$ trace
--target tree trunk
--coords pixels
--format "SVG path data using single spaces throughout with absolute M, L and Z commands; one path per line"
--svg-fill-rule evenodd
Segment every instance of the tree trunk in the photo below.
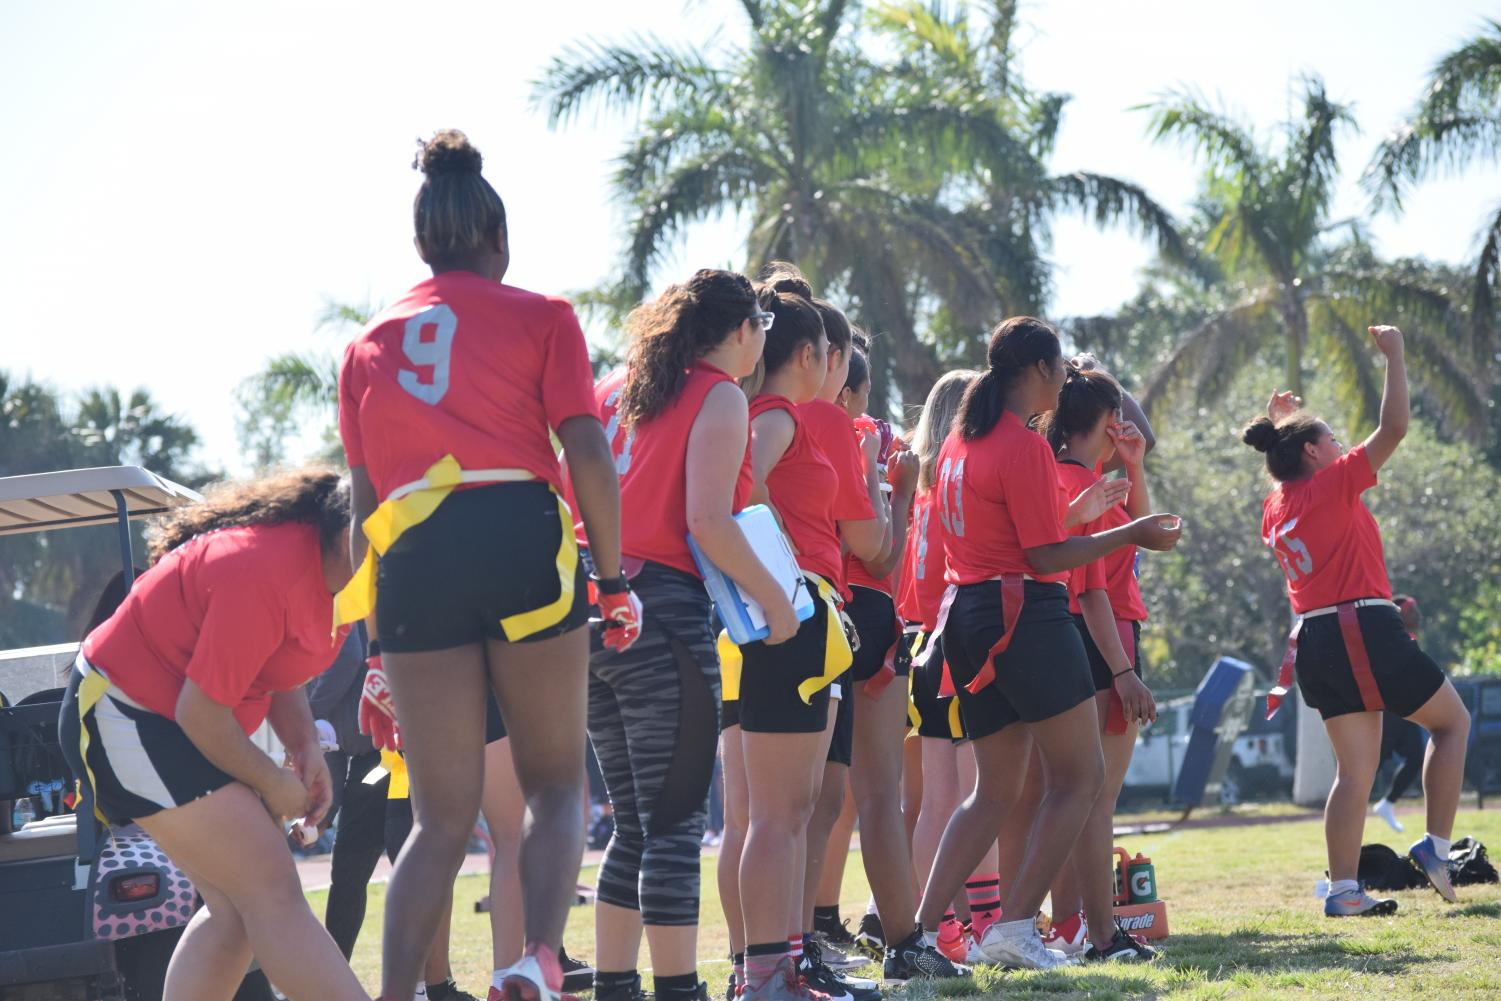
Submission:
M 1308 321 L 1306 311 L 1299 295 L 1299 287 L 1289 278 L 1282 283 L 1285 290 L 1282 311 L 1287 330 L 1286 341 L 1287 365 L 1287 388 L 1299 397 L 1303 396 L 1303 375 L 1301 369 L 1303 351 L 1308 335 Z

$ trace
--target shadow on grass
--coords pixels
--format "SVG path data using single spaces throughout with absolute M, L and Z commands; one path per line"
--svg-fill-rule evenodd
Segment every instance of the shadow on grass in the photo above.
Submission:
M 1292 934 L 1246 929 L 1225 934 L 1186 934 L 1174 935 L 1162 960 L 1173 969 L 1200 972 L 1213 981 L 1244 971 L 1323 971 L 1342 967 L 1355 972 L 1398 975 L 1423 964 L 1434 962 L 1437 958 L 1424 955 L 1405 945 L 1386 943 L 1354 942 L 1324 934 Z
M 1454 917 L 1501 917 L 1501 903 L 1489 902 L 1469 904 L 1452 913 Z

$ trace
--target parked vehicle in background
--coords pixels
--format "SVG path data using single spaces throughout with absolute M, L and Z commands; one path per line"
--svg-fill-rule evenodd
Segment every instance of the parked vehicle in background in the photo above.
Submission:
M 1285 797 L 1291 794 L 1295 758 L 1294 737 L 1290 726 L 1291 714 L 1283 713 L 1270 722 L 1265 719 L 1266 696 L 1258 693 L 1247 729 L 1233 742 L 1230 766 L 1220 785 L 1220 801 L 1228 806 L 1248 799 Z M 1127 804 L 1167 799 L 1180 771 L 1188 748 L 1193 697 L 1192 693 L 1158 701 L 1159 720 L 1140 733 L 1122 792 L 1122 803 Z

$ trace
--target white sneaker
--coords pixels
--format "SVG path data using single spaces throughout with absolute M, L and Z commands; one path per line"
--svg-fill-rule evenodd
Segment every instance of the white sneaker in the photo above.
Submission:
M 1066 956 L 1081 956 L 1089 946 L 1087 923 L 1081 916 L 1075 926 L 1072 936 L 1065 934 L 1059 924 L 1054 924 L 1050 927 L 1048 936 L 1044 940 L 1044 945 L 1052 951 L 1056 951 Z
M 496 978 L 501 981 L 500 987 L 492 986 L 489 1001 L 559 1001 L 560 989 L 554 990 L 547 985 L 548 977 L 536 955 L 525 955 L 518 963 L 504 971 L 497 971 Z M 557 961 L 554 956 L 551 960 L 555 966 Z
M 980 950 L 990 963 L 1008 968 L 1044 970 L 1079 964 L 1077 958 L 1063 955 L 1060 951 L 1046 948 L 1034 925 L 1029 922 L 1017 932 L 1008 933 L 1001 930 L 1001 922 L 991 926 L 980 943 Z
M 1383 798 L 1372 807 L 1372 813 L 1382 819 L 1395 831 L 1400 832 L 1404 831 L 1405 827 L 1396 817 L 1394 804 Z
M 978 940 L 971 935 L 969 938 L 966 960 L 966 965 L 972 966 L 981 965 L 989 965 L 989 961 L 981 950 Z

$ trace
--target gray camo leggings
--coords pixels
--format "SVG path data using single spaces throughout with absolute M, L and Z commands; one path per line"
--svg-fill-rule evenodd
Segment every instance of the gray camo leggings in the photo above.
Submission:
M 613 809 L 615 829 L 600 869 L 597 896 L 604 903 L 639 911 L 645 925 L 695 925 L 699 920 L 700 850 L 718 735 L 719 665 L 709 621 L 710 603 L 702 583 L 696 577 L 649 562 L 632 583 L 644 606 L 643 632 L 631 649 L 617 655 L 595 643 L 590 662 L 588 728 Z

